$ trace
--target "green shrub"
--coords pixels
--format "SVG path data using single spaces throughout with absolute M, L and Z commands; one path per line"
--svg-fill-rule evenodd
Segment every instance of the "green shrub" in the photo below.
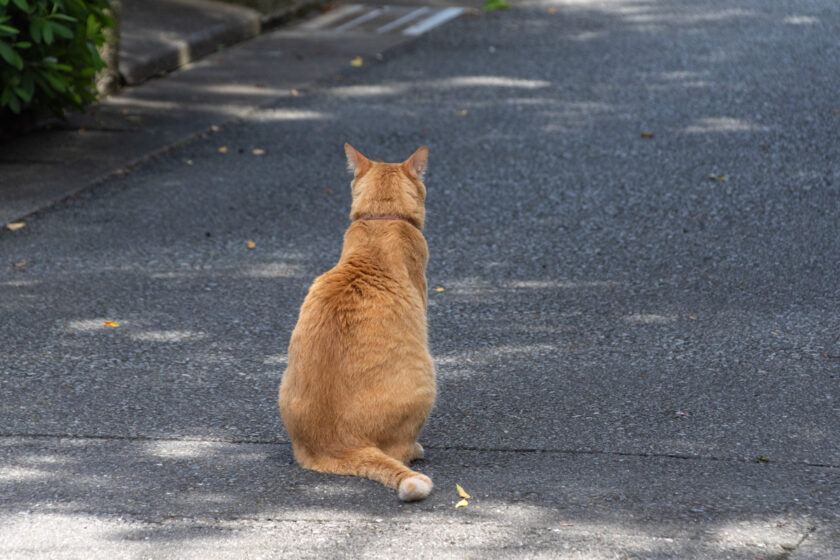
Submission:
M 66 107 L 83 110 L 86 105 L 96 100 L 94 76 L 104 65 L 96 49 L 104 42 L 103 28 L 113 25 L 111 18 L 104 12 L 109 6 L 108 0 L 0 0 L 0 115 L 9 110 L 16 114 L 27 108 L 37 114 L 51 112 L 62 117 Z

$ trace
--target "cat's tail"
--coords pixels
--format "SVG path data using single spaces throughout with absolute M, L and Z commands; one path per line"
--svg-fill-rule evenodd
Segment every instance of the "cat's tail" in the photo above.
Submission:
M 388 455 L 378 448 L 370 446 L 344 453 L 336 462 L 337 471 L 341 471 L 341 474 L 349 474 L 371 479 L 379 482 L 390 488 L 397 489 L 400 500 L 405 501 L 413 501 L 425 499 L 430 493 L 433 487 L 431 479 L 425 475 L 414 471 L 398 460 Z

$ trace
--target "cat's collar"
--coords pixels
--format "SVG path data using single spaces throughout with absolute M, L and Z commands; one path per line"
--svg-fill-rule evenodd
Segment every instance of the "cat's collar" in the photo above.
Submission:
M 390 214 L 381 214 L 383 215 L 378 215 L 362 216 L 357 219 L 360 220 L 367 221 L 372 220 L 398 220 L 406 222 L 419 229 L 417 225 L 413 220 L 408 217 Z

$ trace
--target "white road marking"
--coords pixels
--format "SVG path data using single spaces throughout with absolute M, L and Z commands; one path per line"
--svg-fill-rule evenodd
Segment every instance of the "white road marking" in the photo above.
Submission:
M 317 29 L 321 29 L 347 16 L 363 11 L 367 7 L 360 5 L 346 5 L 348 6 L 343 6 L 311 20 L 300 25 L 301 28 L 314 30 Z
M 369 21 L 375 18 L 389 10 L 390 6 L 383 6 L 383 7 L 375 9 L 343 24 L 335 28 L 334 31 L 338 32 L 342 32 L 357 26 L 367 21 Z
M 416 36 L 422 34 L 460 15 L 464 10 L 464 8 L 454 7 L 450 7 L 439 11 L 433 15 L 402 31 L 402 34 Z
M 415 19 L 421 15 L 429 11 L 430 7 L 421 7 L 387 24 L 380 27 L 375 31 L 379 34 L 385 33 L 399 27 L 404 24 Z

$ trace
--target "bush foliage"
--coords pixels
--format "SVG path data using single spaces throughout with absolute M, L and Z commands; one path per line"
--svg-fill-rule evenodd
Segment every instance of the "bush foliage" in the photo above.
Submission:
M 49 112 L 62 116 L 65 108 L 83 109 L 87 104 L 96 100 L 94 76 L 104 65 L 96 49 L 104 42 L 103 29 L 114 24 L 105 12 L 109 5 L 108 0 L 0 0 L 0 113 L 10 110 L 16 114 L 27 108 L 37 114 Z

